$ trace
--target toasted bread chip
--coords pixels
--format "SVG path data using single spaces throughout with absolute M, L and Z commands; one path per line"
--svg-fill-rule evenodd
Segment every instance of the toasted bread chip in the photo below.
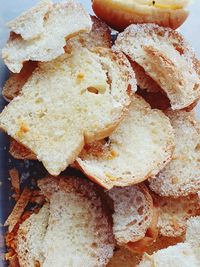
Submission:
M 130 103 L 130 94 L 137 89 L 134 74 L 128 61 L 122 53 L 117 53 L 113 52 L 109 49 L 101 48 L 91 51 L 83 47 L 74 47 L 71 51 L 51 62 L 40 63 L 38 67 L 24 86 L 20 95 L 12 101 L 7 106 L 0 115 L 0 127 L 9 133 L 8 134 L 31 150 L 36 155 L 38 160 L 42 161 L 47 170 L 53 175 L 57 175 L 73 162 L 82 149 L 85 142 L 88 143 L 108 136 L 116 127 L 123 117 L 125 111 Z
M 147 254 L 144 255 L 142 260 L 138 266 L 141 267 L 164 267 L 162 266 L 169 267 L 173 266 L 182 267 L 190 267 L 188 266 L 196 267 L 200 266 L 200 239 L 199 235 L 200 227 L 200 217 L 193 217 L 188 220 L 187 227 L 186 238 L 185 242 L 177 244 L 178 245 L 167 247 L 169 248 L 158 250 L 157 252 L 150 256 Z
M 19 196 L 20 192 L 20 184 L 19 171 L 18 173 L 17 169 L 14 168 L 14 169 L 9 170 L 9 176 L 10 174 L 12 188 L 13 188 L 17 196 Z
M 199 63 L 191 47 L 187 44 L 179 33 L 168 28 L 160 27 L 154 24 L 130 25 L 123 33 L 119 34 L 115 44 L 115 49 L 122 51 L 133 61 L 140 65 L 145 70 L 146 74 L 152 78 L 162 89 L 166 94 L 170 100 L 172 110 L 183 109 L 189 106 L 195 102 L 200 98 L 200 88 Z
M 4 225 L 7 226 L 8 226 L 8 231 L 11 232 L 12 232 L 14 228 L 19 221 L 31 197 L 31 191 L 26 187 L 21 194 L 20 197 L 14 207 L 11 213 L 7 219 Z
M 106 266 L 113 254 L 114 242 L 111 222 L 106 210 L 102 204 L 101 199 L 95 189 L 94 185 L 88 181 L 77 177 L 46 177 L 38 182 L 41 192 L 45 195 L 49 202 L 42 207 L 38 214 L 33 214 L 20 225 L 16 238 L 16 250 L 20 265 L 24 267 L 31 266 L 55 266 L 53 267 L 70 266 L 77 267 L 77 266 L 100 267 Z
M 37 6 L 29 10 L 7 24 L 12 31 L 6 46 L 2 51 L 2 57 L 5 63 L 12 72 L 19 73 L 23 66 L 23 63 L 29 60 L 38 61 L 50 61 L 65 53 L 64 52 L 64 47 L 66 43 L 66 38 L 70 38 L 82 31 L 90 32 L 92 24 L 89 16 L 81 4 L 78 4 L 71 0 L 61 3 L 54 4 L 49 0 L 40 1 Z
M 9 152 L 13 157 L 17 159 L 28 160 L 36 160 L 37 158 L 35 154 L 29 149 L 15 140 L 16 139 L 11 138 L 9 150 Z
M 176 197 L 187 196 L 191 194 L 196 194 L 200 189 L 200 142 L 200 124 L 195 119 L 194 112 L 178 111 L 174 112 L 170 111 L 166 113 L 169 117 L 171 121 L 173 127 L 175 131 L 175 141 L 176 147 L 171 162 L 155 177 L 150 180 L 150 188 L 159 195 L 164 196 L 178 198 Z
M 173 130 L 167 117 L 160 111 L 151 109 L 149 105 L 139 96 L 134 96 L 128 114 L 121 123 L 112 135 L 110 135 L 108 143 L 102 142 L 102 147 L 100 150 L 99 146 L 93 145 L 94 151 L 85 146 L 85 149 L 77 160 L 80 167 L 87 176 L 105 188 L 110 189 L 114 186 L 126 186 L 136 184 L 145 180 L 154 173 L 157 173 L 170 161 L 174 146 L 173 139 Z
M 200 215 L 200 206 L 199 197 L 196 195 L 191 195 L 187 197 L 180 197 L 176 199 L 171 198 L 167 197 L 162 197 L 156 196 L 158 202 L 160 206 L 160 213 L 158 221 L 158 226 L 160 233 L 163 236 L 174 237 L 182 236 L 185 234 L 187 226 L 187 220 L 191 217 Z
M 119 245 L 124 245 L 130 242 L 135 242 L 142 239 L 145 235 L 147 230 L 150 226 L 152 220 L 153 214 L 153 203 L 152 198 L 148 191 L 145 185 L 140 184 L 142 185 L 138 185 L 120 188 L 114 188 L 108 192 L 109 195 L 113 201 L 114 205 L 113 222 L 113 231 L 118 244 Z

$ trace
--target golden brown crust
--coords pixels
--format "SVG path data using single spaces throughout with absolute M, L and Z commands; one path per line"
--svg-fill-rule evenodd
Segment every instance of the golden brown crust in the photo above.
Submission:
M 161 26 L 168 27 L 175 29 L 181 26 L 187 18 L 189 13 L 186 9 L 165 9 L 152 7 L 144 8 L 144 6 L 140 7 L 139 5 L 129 6 L 119 2 L 117 3 L 111 0 L 92 0 L 92 6 L 94 11 L 96 15 L 104 21 L 111 27 L 119 31 L 123 31 L 125 28 L 131 24 L 146 23 L 153 23 L 157 24 Z
M 7 101 L 11 101 L 14 97 L 18 96 L 22 88 L 29 78 L 37 66 L 37 63 L 32 61 L 27 61 L 29 62 L 24 63 L 22 70 L 21 69 L 20 73 L 11 73 L 9 78 L 5 84 L 2 91 L 2 94 Z
M 14 158 L 24 160 L 37 160 L 37 158 L 35 154 L 29 149 L 27 148 L 23 145 L 16 141 L 15 139 L 11 138 L 9 150 L 9 152 Z

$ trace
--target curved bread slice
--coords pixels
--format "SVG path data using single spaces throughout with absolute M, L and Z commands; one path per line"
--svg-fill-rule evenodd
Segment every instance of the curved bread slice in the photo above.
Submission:
M 90 17 L 82 6 L 81 4 L 77 4 L 72 0 L 61 3 L 54 4 L 49 0 L 43 0 L 35 7 L 29 10 L 9 23 L 7 24 L 12 31 L 6 46 L 2 51 L 2 57 L 5 63 L 12 72 L 19 73 L 23 66 L 23 62 L 30 60 L 37 61 L 50 61 L 65 53 L 64 52 L 64 47 L 66 43 L 65 39 L 69 38 L 81 31 L 90 31 L 92 26 Z
M 19 262 L 21 267 L 36 266 L 50 267 L 48 266 L 61 267 L 65 266 L 78 267 L 84 266 L 93 267 L 102 267 L 106 265 L 113 254 L 114 244 L 112 232 L 112 226 L 106 210 L 103 208 L 101 200 L 96 192 L 93 184 L 80 178 L 70 177 L 60 177 L 56 178 L 48 177 L 39 181 L 38 184 L 42 192 L 47 198 L 49 203 L 40 210 L 38 214 L 33 214 L 24 222 L 20 225 L 16 239 L 16 250 L 18 254 Z
M 168 118 L 160 111 L 151 109 L 149 105 L 139 96 L 133 96 L 129 112 L 116 130 L 109 138 L 109 142 L 105 144 L 101 143 L 86 146 L 81 156 L 77 159 L 77 163 L 87 176 L 105 188 L 110 189 L 114 186 L 124 186 L 136 184 L 145 180 L 153 173 L 158 173 L 167 163 L 171 158 L 173 147 L 173 130 Z
M 187 226 L 187 221 L 190 217 L 200 215 L 200 203 L 198 195 L 191 195 L 187 197 L 180 197 L 177 199 L 175 199 L 167 197 L 162 197 L 156 196 L 158 202 L 160 207 L 160 212 L 158 220 L 158 227 L 162 236 L 175 237 L 181 236 L 185 234 Z
M 89 49 L 93 49 L 97 47 L 111 48 L 112 44 L 111 35 L 109 27 L 103 22 L 96 17 L 95 16 L 91 16 L 92 22 L 92 30 L 88 33 L 80 33 L 76 36 L 70 39 L 66 44 L 68 46 L 77 45 L 77 43 L 84 47 L 86 47 Z M 11 73 L 9 78 L 6 82 L 3 88 L 2 93 L 2 94 L 7 101 L 11 101 L 14 97 L 18 96 L 22 88 L 37 66 L 37 62 L 27 61 L 29 62 L 24 63 L 23 67 L 20 72 L 21 73 Z
M 128 61 L 124 55 L 119 53 L 115 53 L 108 49 L 99 48 L 92 52 L 85 47 L 74 48 L 74 49 L 53 61 L 39 64 L 37 68 L 24 86 L 20 95 L 10 102 L 0 115 L 0 127 L 6 131 L 9 135 L 30 149 L 44 165 L 51 175 L 57 175 L 73 162 L 83 148 L 84 144 L 96 140 L 101 139 L 107 136 L 113 131 L 120 121 L 130 102 L 130 94 L 136 90 L 136 84 L 133 72 Z
M 173 266 L 182 267 L 196 267 L 200 266 L 200 239 L 199 235 L 200 227 L 200 217 L 193 217 L 188 220 L 187 227 L 186 238 L 185 242 L 177 244 L 178 245 L 167 247 L 169 248 L 159 250 L 157 252 L 150 256 L 147 254 L 144 255 L 142 260 L 138 266 L 139 267 L 169 267 Z
M 94 11 L 97 16 L 103 20 L 112 28 L 118 31 L 122 31 L 131 24 L 146 23 L 154 23 L 165 27 L 169 27 L 175 29 L 181 26 L 187 18 L 189 13 L 186 7 L 187 7 L 189 0 L 159 0 L 155 1 L 137 0 L 126 1 L 120 0 L 92 0 L 92 6 Z
M 153 203 L 152 198 L 148 191 L 145 185 L 140 184 L 142 185 L 138 185 L 120 188 L 116 187 L 109 191 L 108 190 L 108 194 L 113 201 L 114 206 L 113 221 L 113 232 L 116 240 L 119 245 L 124 245 L 130 242 L 135 242 L 142 239 L 145 235 L 147 230 L 151 223 L 153 215 Z
M 165 92 L 170 100 L 172 109 L 183 109 L 195 102 L 200 96 L 200 82 L 198 66 L 198 61 L 195 57 L 193 50 L 190 47 L 184 40 L 182 36 L 177 32 L 167 28 L 160 27 L 154 24 L 130 25 L 123 33 L 119 34 L 115 44 L 115 49 L 122 51 L 133 61 L 140 65 L 145 71 Z
M 178 111 L 174 112 L 170 111 L 167 114 L 171 121 L 173 127 L 175 131 L 175 145 L 176 145 L 172 160 L 158 175 L 150 180 L 150 188 L 159 195 L 164 196 L 174 197 L 187 196 L 191 194 L 196 194 L 200 189 L 200 126 L 199 122 L 195 121 L 194 113 L 192 112 Z

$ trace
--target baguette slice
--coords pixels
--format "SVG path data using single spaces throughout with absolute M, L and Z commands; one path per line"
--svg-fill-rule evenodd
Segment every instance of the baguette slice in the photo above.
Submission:
M 93 49 L 97 47 L 111 48 L 112 44 L 111 35 L 109 27 L 103 22 L 96 17 L 95 16 L 91 16 L 92 22 L 92 30 L 88 33 L 80 33 L 76 36 L 72 38 L 67 41 L 66 45 L 69 46 L 77 45 L 77 43 L 84 47 L 88 48 L 89 49 Z M 27 61 L 29 62 L 24 63 L 24 65 L 20 72 L 21 73 L 11 73 L 9 78 L 5 84 L 3 88 L 2 93 L 4 97 L 7 101 L 11 101 L 14 97 L 18 96 L 22 88 L 32 74 L 35 69 L 37 66 L 37 62 Z
M 145 180 L 154 173 L 158 173 L 168 162 L 171 158 L 174 146 L 173 139 L 173 130 L 168 118 L 160 111 L 151 109 L 149 105 L 139 96 L 134 96 L 128 114 L 121 123 L 114 133 L 110 135 L 108 143 L 95 143 L 86 147 L 81 156 L 76 161 L 79 166 L 87 176 L 105 188 L 110 189 L 114 186 L 126 186 L 136 184 Z
M 122 54 L 113 52 L 109 49 L 98 48 L 93 52 L 83 47 L 74 48 L 52 62 L 40 63 L 37 68 L 24 86 L 20 95 L 10 102 L 0 115 L 0 127 L 4 130 L 12 137 L 30 149 L 44 165 L 50 174 L 57 175 L 73 162 L 81 151 L 85 143 L 104 138 L 110 134 L 116 127 L 122 118 L 125 111 L 130 103 L 130 94 L 136 90 L 136 83 L 132 69 L 126 57 Z
M 160 233 L 162 236 L 173 237 L 177 237 L 182 236 L 185 234 L 187 226 L 187 220 L 191 217 L 200 215 L 200 203 L 198 195 L 191 195 L 187 197 L 180 197 L 177 199 L 175 199 L 167 197 L 162 197 L 156 196 L 158 202 L 160 207 L 160 212 L 158 220 L 158 226 Z
M 178 245 L 168 247 L 168 248 L 160 250 L 155 253 L 151 256 L 147 254 L 145 254 L 142 260 L 138 266 L 141 267 L 169 267 L 173 266 L 180 267 L 196 267 L 200 266 L 200 234 L 199 236 L 200 228 L 200 217 L 193 217 L 188 220 L 187 227 L 186 238 L 185 242 L 177 244 Z
M 174 112 L 170 110 L 167 114 L 171 121 L 173 127 L 175 131 L 175 141 L 176 147 L 171 161 L 157 176 L 150 179 L 150 188 L 159 195 L 163 196 L 176 198 L 183 196 L 187 196 L 191 194 L 196 194 L 200 189 L 200 126 L 199 122 L 196 121 L 195 116 L 193 112 L 179 111 Z
M 54 4 L 49 0 L 40 1 L 37 6 L 29 10 L 14 20 L 8 23 L 8 26 L 12 31 L 6 46 L 2 51 L 2 57 L 5 63 L 12 72 L 19 73 L 23 66 L 23 62 L 30 60 L 37 61 L 50 61 L 65 53 L 64 52 L 64 47 L 66 43 L 66 39 L 70 38 L 80 32 L 85 31 L 89 32 L 92 26 L 90 17 L 81 4 L 77 4 L 71 0 L 61 3 Z
M 182 25 L 187 18 L 189 13 L 187 9 L 188 0 L 160 0 L 154 1 L 134 0 L 130 1 L 116 0 L 93 0 L 93 9 L 96 15 L 106 22 L 110 26 L 116 30 L 121 31 L 131 24 L 146 23 L 155 23 L 162 26 L 166 27 L 170 27 L 175 29 Z
M 133 61 L 140 65 L 145 70 L 146 74 L 152 78 L 163 90 L 167 95 L 170 100 L 172 109 L 176 110 L 179 109 L 183 109 L 189 106 L 198 100 L 200 96 L 200 82 L 198 62 L 191 47 L 187 44 L 179 33 L 168 28 L 160 27 L 154 24 L 145 24 L 139 25 L 130 25 L 123 33 L 119 34 L 115 44 L 115 49 L 122 51 Z
M 114 244 L 112 232 L 112 226 L 106 210 L 103 208 L 101 200 L 95 190 L 95 186 L 91 183 L 80 178 L 70 177 L 60 177 L 56 178 L 48 177 L 39 181 L 38 184 L 42 192 L 47 197 L 48 203 L 41 208 L 38 214 L 31 215 L 27 220 L 20 225 L 16 238 L 16 251 L 18 255 L 19 262 L 21 267 L 33 267 L 38 266 L 47 267 L 51 266 L 58 267 L 68 266 L 73 267 L 80 267 L 84 266 L 91 267 L 96 267 L 105 266 L 113 254 Z
M 131 186 L 122 188 L 116 187 L 109 191 L 108 190 L 108 194 L 113 201 L 114 205 L 113 222 L 113 229 L 114 235 L 118 245 L 124 245 L 130 242 L 135 242 L 144 238 L 145 234 L 151 223 L 153 215 L 153 202 L 152 198 L 147 189 L 145 185 L 140 184 L 140 185 Z

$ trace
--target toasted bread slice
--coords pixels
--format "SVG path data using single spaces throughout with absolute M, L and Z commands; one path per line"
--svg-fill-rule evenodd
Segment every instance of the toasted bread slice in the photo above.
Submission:
M 38 214 L 33 214 L 20 225 L 16 238 L 16 251 L 18 255 L 19 262 L 21 267 L 36 266 L 41 266 L 45 267 L 49 266 L 60 267 L 66 266 L 77 267 L 86 266 L 90 267 L 105 266 L 113 254 L 114 242 L 111 222 L 106 210 L 102 205 L 101 199 L 96 192 L 93 184 L 81 178 L 69 177 L 60 177 L 56 178 L 48 177 L 39 181 L 38 186 L 49 201 L 40 210 Z
M 187 227 L 186 238 L 185 242 L 177 244 L 178 245 L 168 247 L 168 248 L 160 250 L 155 253 L 151 256 L 147 254 L 145 254 L 142 260 L 138 266 L 141 267 L 164 267 L 162 266 L 169 267 L 173 266 L 182 267 L 190 267 L 188 266 L 196 267 L 200 266 L 200 239 L 199 235 L 200 227 L 200 217 L 193 217 L 188 220 Z
M 20 143 L 15 140 L 16 139 L 11 138 L 10 143 L 9 152 L 15 159 L 26 160 L 37 160 L 37 158 L 35 154 L 29 149 Z
M 122 33 L 118 37 L 115 44 L 115 49 L 123 51 L 131 60 L 143 67 L 147 75 L 151 77 L 163 90 L 167 95 L 170 100 L 172 109 L 183 109 L 189 106 L 197 100 L 200 96 L 200 80 L 198 68 L 198 61 L 195 56 L 193 51 L 190 47 L 184 40 L 182 36 L 177 32 L 167 28 L 160 27 L 154 24 L 143 24 L 141 25 L 131 25 Z
M 2 57 L 5 63 L 12 72 L 19 73 L 23 66 L 23 63 L 29 60 L 38 61 L 50 61 L 65 53 L 64 52 L 64 47 L 66 43 L 65 39 L 68 39 L 82 31 L 90 32 L 92 25 L 90 17 L 81 4 L 78 4 L 71 0 L 61 3 L 54 4 L 49 0 L 40 1 L 37 6 L 29 10 L 14 20 L 8 23 L 8 26 L 12 31 L 6 46 L 2 51 Z
M 153 213 L 153 203 L 152 198 L 148 191 L 145 185 L 140 184 L 142 185 L 138 185 L 120 188 L 114 188 L 107 192 L 113 201 L 114 205 L 113 222 L 113 231 L 118 244 L 120 245 L 124 245 L 130 242 L 135 242 L 142 239 L 145 235 L 147 230 L 151 224 Z
M 175 131 L 175 145 L 176 145 L 172 160 L 158 175 L 150 180 L 150 188 L 159 195 L 163 196 L 172 197 L 176 198 L 182 196 L 187 196 L 191 194 L 196 194 L 200 189 L 200 160 L 200 123 L 195 120 L 195 116 L 193 112 L 179 111 L 174 112 L 170 111 L 166 113 L 169 117 L 171 121 L 173 127 Z
M 175 199 L 167 197 L 160 197 L 156 195 L 156 198 L 158 203 L 160 207 L 160 212 L 158 220 L 158 226 L 160 233 L 162 236 L 173 237 L 177 237 L 182 236 L 185 234 L 187 226 L 187 220 L 191 217 L 200 215 L 200 203 L 198 195 L 191 195 L 187 197 L 180 197 L 177 199 Z
M 80 33 L 76 36 L 70 39 L 67 43 L 67 45 L 74 45 L 75 42 L 79 42 L 81 45 L 90 49 L 97 47 L 111 48 L 112 44 L 111 35 L 110 30 L 106 24 L 94 16 L 91 17 L 92 21 L 92 30 L 88 33 Z M 10 101 L 19 94 L 22 88 L 35 69 L 37 65 L 37 62 L 32 62 L 30 61 L 25 63 L 19 74 L 13 73 L 11 73 L 9 78 L 5 84 L 2 93 L 4 97 L 7 101 Z
M 109 135 L 117 126 L 130 103 L 130 94 L 136 90 L 136 83 L 133 72 L 127 59 L 123 54 L 113 52 L 109 49 L 101 48 L 97 49 L 93 52 L 83 47 L 74 47 L 71 51 L 61 56 L 52 62 L 40 63 L 38 67 L 24 86 L 20 95 L 10 102 L 0 115 L 0 127 L 6 131 L 12 137 L 30 149 L 44 165 L 51 175 L 57 175 L 73 162 L 83 148 L 84 144 L 96 140 L 101 139 Z
M 102 143 L 99 145 L 93 144 L 86 147 L 81 156 L 77 159 L 77 162 L 80 167 L 87 176 L 105 188 L 110 189 L 114 186 L 126 186 L 136 184 L 145 180 L 153 173 L 158 173 L 167 163 L 171 158 L 173 150 L 173 130 L 168 118 L 160 111 L 151 109 L 149 105 L 139 96 L 134 96 L 128 114 L 121 123 L 114 133 L 110 135 L 108 144 Z
M 175 29 L 182 25 L 187 18 L 189 13 L 187 9 L 188 0 L 167 0 L 148 1 L 134 0 L 130 1 L 116 0 L 93 0 L 92 3 L 93 3 L 92 7 L 97 16 L 104 20 L 108 25 L 117 30 L 121 31 L 131 24 L 146 23 L 155 23 L 161 26 L 168 27 Z

